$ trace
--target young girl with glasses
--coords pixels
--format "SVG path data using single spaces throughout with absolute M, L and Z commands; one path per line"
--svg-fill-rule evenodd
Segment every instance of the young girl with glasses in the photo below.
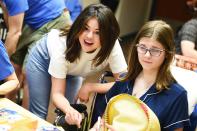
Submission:
M 107 104 L 106 101 L 109 101 L 112 97 L 122 93 L 127 93 L 134 96 L 138 98 L 148 105 L 151 110 L 155 113 L 159 120 L 162 131 L 182 131 L 184 127 L 189 125 L 189 123 L 187 93 L 175 80 L 172 75 L 170 71 L 170 66 L 172 62 L 174 56 L 175 46 L 173 38 L 173 33 L 172 29 L 168 24 L 163 21 L 157 20 L 148 22 L 141 28 L 136 37 L 131 47 L 130 55 L 128 63 L 128 72 L 123 80 L 115 83 L 112 87 L 106 94 L 106 99 L 100 102 L 100 109 L 102 113 L 98 115 L 102 115 Z M 113 126 L 106 124 L 107 127 L 114 131 Z M 130 113 L 136 113 L 134 112 L 127 112 Z M 93 127 L 92 131 L 95 129 Z

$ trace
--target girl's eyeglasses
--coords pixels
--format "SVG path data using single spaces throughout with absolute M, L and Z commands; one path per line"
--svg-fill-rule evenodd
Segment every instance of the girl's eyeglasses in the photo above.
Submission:
M 149 52 L 151 56 L 156 56 L 156 57 L 160 56 L 160 54 L 164 51 L 166 51 L 164 49 L 152 48 L 149 49 L 143 45 L 139 44 L 137 44 L 136 47 L 137 47 L 137 51 L 142 54 L 146 54 L 148 50 L 148 52 Z

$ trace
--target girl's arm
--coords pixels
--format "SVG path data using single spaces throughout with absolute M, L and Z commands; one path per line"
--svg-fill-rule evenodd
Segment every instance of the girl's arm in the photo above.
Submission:
M 179 129 L 175 129 L 174 131 L 183 131 L 183 128 L 177 128 Z
M 65 97 L 64 95 L 66 90 L 66 81 L 65 79 L 61 79 L 53 77 L 52 78 L 52 90 L 51 94 L 52 96 L 52 100 L 56 107 L 58 108 L 66 114 L 65 119 L 68 124 L 72 124 L 73 126 L 73 124 L 78 126 L 78 128 L 80 128 L 80 124 L 82 120 L 82 116 L 78 111 L 71 107 L 69 102 L 68 101 Z
M 11 75 L 6 78 L 4 83 L 0 85 L 0 95 L 5 95 L 17 88 L 19 84 L 19 82 L 15 73 L 14 71 Z

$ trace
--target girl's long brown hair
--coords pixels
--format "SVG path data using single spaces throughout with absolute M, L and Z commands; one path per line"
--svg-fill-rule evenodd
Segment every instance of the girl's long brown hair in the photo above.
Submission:
M 164 48 L 165 48 L 166 52 L 166 56 L 164 61 L 160 68 L 159 72 L 157 75 L 156 83 L 156 87 L 158 90 L 167 89 L 170 84 L 175 81 L 175 80 L 170 71 L 170 66 L 174 56 L 175 50 L 175 46 L 173 32 L 172 28 L 166 23 L 164 21 L 158 20 L 154 20 L 156 21 L 150 21 L 145 24 L 140 30 L 137 35 L 132 44 L 129 58 L 128 63 L 128 73 L 124 80 L 130 80 L 134 81 L 139 74 L 142 70 L 142 67 L 140 63 L 139 63 L 137 50 L 136 45 L 140 40 L 141 38 L 146 37 L 153 39 L 161 43 Z

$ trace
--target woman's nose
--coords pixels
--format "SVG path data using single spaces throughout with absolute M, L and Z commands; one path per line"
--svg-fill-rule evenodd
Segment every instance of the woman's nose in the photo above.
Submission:
M 92 38 L 93 36 L 93 32 L 91 31 L 90 30 L 87 34 L 88 39 L 89 38 Z

